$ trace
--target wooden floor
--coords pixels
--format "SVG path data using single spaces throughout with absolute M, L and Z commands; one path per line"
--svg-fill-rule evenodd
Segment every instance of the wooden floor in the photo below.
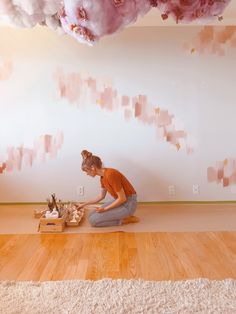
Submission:
M 42 235 L 0 235 L 0 280 L 32 280 L 37 281 L 75 279 L 83 279 L 120 278 L 140 278 L 148 280 L 181 280 L 202 277 L 213 279 L 236 278 L 236 233 L 232 232 L 176 233 L 126 233 L 119 232 L 103 234 L 64 234 Z

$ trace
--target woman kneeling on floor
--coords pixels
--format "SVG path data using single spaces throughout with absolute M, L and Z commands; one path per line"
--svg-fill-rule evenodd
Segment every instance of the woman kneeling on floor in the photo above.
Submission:
M 101 192 L 97 197 L 82 204 L 77 205 L 78 209 L 91 204 L 95 204 L 103 200 L 108 192 L 115 200 L 102 204 L 102 207 L 98 207 L 90 214 L 89 219 L 90 224 L 94 227 L 118 226 L 124 224 L 138 222 L 139 220 L 137 217 L 133 216 L 137 206 L 137 195 L 132 185 L 124 175 L 116 169 L 103 167 L 101 159 L 84 149 L 81 154 L 83 158 L 82 165 L 82 170 L 86 172 L 90 177 L 100 176 Z

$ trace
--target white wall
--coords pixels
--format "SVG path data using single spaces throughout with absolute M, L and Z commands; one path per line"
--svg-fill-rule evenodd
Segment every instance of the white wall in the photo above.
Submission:
M 107 37 L 94 47 L 89 47 L 79 44 L 72 38 L 60 36 L 45 28 L 38 28 L 31 30 L 10 29 L 1 27 L 0 32 L 0 75 L 4 68 L 4 62 L 9 59 L 12 63 L 12 70 L 9 76 L 0 78 L 0 107 L 1 113 L 0 136 L 0 165 L 9 158 L 7 151 L 8 147 L 19 147 L 32 148 L 36 154 L 31 167 L 24 160 L 20 171 L 15 167 L 10 171 L 3 170 L 0 176 L 0 202 L 20 202 L 43 201 L 54 191 L 63 200 L 86 199 L 99 192 L 99 180 L 87 177 L 80 169 L 81 159 L 80 153 L 82 149 L 88 149 L 102 158 L 105 166 L 118 168 L 129 178 L 137 190 L 140 201 L 191 200 L 231 200 L 235 198 L 235 183 L 223 188 L 222 182 L 207 182 L 207 167 L 216 167 L 217 162 L 236 157 L 236 146 L 234 142 L 236 131 L 235 120 L 236 109 L 235 69 L 236 49 L 228 42 L 222 46 L 225 51 L 224 55 L 215 54 L 206 48 L 211 46 L 210 39 L 204 52 L 200 52 L 201 43 L 197 39 L 202 27 L 188 27 L 130 28 L 115 36 Z M 179 150 L 161 135 L 161 128 L 133 116 L 128 121 L 124 116 L 124 109 L 120 101 L 122 95 L 133 97 L 146 94 L 148 101 L 149 115 L 157 107 L 174 115 L 173 124 L 176 128 L 187 132 L 187 140 L 181 140 Z M 102 107 L 100 102 L 92 102 L 84 89 L 77 97 L 76 103 L 72 104 L 67 98 L 61 97 L 57 81 L 54 76 L 59 67 L 66 78 L 73 73 L 85 79 L 91 77 L 97 80 L 100 92 L 106 85 L 117 91 L 117 106 L 110 110 Z M 53 158 L 36 148 L 34 142 L 48 134 L 56 137 L 61 131 L 64 136 L 64 141 Z M 85 197 L 78 196 L 75 189 L 79 185 L 85 186 Z M 201 190 L 197 196 L 192 194 L 192 184 L 199 184 Z M 175 195 L 168 195 L 168 185 L 175 185 L 176 191 Z M 194 150 L 191 155 L 186 152 L 190 145 Z M 192 53 L 186 45 L 197 48 Z M 72 83 L 67 83 L 67 92 L 72 87 Z

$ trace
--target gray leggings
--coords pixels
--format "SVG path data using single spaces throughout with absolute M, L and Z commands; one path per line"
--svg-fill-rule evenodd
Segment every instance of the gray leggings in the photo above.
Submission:
M 137 195 L 135 194 L 128 197 L 126 202 L 115 208 L 113 208 L 107 211 L 99 213 L 95 211 L 94 211 L 90 214 L 89 219 L 90 224 L 94 227 L 101 227 L 116 226 L 121 225 L 123 217 L 124 218 L 133 215 L 136 209 L 137 203 Z M 101 207 L 105 208 L 107 206 L 113 202 L 114 201 L 110 201 L 108 202 L 103 204 Z

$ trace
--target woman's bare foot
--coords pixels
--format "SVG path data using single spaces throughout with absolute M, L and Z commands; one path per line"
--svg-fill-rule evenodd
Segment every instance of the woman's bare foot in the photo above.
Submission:
M 122 220 L 122 224 L 136 223 L 140 221 L 140 219 L 138 217 L 134 216 L 129 216 L 127 217 Z

